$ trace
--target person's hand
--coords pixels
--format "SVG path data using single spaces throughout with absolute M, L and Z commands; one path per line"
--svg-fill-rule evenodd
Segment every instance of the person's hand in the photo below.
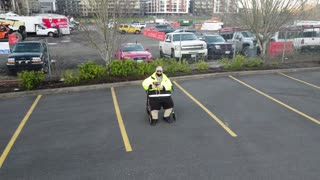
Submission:
M 153 89 L 157 87 L 155 84 L 152 84 L 151 88 L 152 86 L 152 90 Z
M 163 85 L 159 85 L 156 87 L 160 90 L 163 90 Z

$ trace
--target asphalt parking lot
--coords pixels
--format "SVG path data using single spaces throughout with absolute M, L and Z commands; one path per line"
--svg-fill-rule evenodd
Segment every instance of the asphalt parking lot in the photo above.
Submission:
M 177 121 L 171 124 L 161 121 L 154 127 L 149 125 L 145 109 L 146 95 L 141 86 L 132 86 L 65 94 L 40 95 L 9 99 L 1 99 L 0 104 L 0 153 L 0 179 L 16 180 L 21 179 L 32 180 L 55 179 L 191 179 L 285 180 L 318 179 L 319 175 L 320 149 L 319 139 L 320 71 L 313 72 L 225 77 L 200 79 L 196 81 L 180 81 L 175 83 L 174 99 Z
M 61 70 L 74 68 L 81 63 L 85 63 L 89 60 L 92 60 L 97 63 L 104 64 L 104 62 L 96 50 L 92 46 L 86 37 L 85 32 L 79 31 L 72 31 L 71 35 L 65 35 L 59 38 L 40 37 L 34 36 L 28 36 L 26 41 L 41 40 L 47 40 L 48 42 L 50 54 L 52 59 L 56 61 L 55 65 L 57 70 L 58 76 Z M 142 44 L 145 48 L 149 48 L 154 58 L 159 58 L 159 51 L 158 49 L 159 41 L 154 39 L 143 36 L 143 34 L 124 34 L 126 35 L 120 35 L 122 43 L 129 42 L 133 43 L 138 42 Z M 6 67 L 7 55 L 0 55 L 0 75 L 4 76 L 8 75 L 7 69 Z

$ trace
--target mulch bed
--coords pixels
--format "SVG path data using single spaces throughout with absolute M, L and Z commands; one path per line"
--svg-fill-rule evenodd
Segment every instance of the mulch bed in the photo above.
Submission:
M 270 65 L 257 68 L 248 68 L 243 69 L 243 71 L 254 70 L 261 70 L 282 69 L 299 68 L 316 67 L 320 67 L 320 61 L 313 61 L 311 62 L 295 62 L 280 64 L 282 65 L 272 66 Z M 82 82 L 76 86 L 83 85 L 89 85 L 106 83 L 123 82 L 137 80 L 142 80 L 148 76 L 144 76 L 142 77 L 109 77 L 105 79 L 96 80 L 96 79 L 83 82 Z M 13 80 L 11 81 L 0 81 L 0 93 L 15 92 L 24 91 L 21 89 L 19 89 L 19 85 L 17 80 Z M 68 87 L 72 87 L 72 85 L 67 84 L 62 81 L 55 79 L 49 81 L 45 81 L 36 89 L 48 89 L 57 88 Z M 212 68 L 207 71 L 203 72 L 199 71 L 191 71 L 191 73 L 178 73 L 174 75 L 175 77 L 179 76 L 188 75 L 205 74 L 210 73 L 216 73 L 227 72 L 227 71 L 220 68 Z M 174 77 L 169 75 L 168 75 L 170 77 Z

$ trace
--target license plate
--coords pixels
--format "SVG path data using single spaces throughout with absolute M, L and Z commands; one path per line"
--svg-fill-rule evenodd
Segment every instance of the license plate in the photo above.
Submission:
M 196 57 L 196 54 L 191 54 L 191 57 L 194 58 Z
M 230 54 L 230 51 L 225 51 L 225 54 Z

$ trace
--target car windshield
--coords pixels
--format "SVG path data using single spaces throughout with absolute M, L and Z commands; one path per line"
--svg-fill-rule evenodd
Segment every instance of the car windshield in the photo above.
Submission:
M 40 43 L 19 43 L 15 45 L 12 52 L 41 52 L 41 48 Z
M 123 52 L 134 51 L 144 51 L 144 49 L 142 45 L 138 44 L 129 44 L 131 45 L 127 45 L 123 46 L 122 50 Z
M 223 37 L 219 36 L 207 36 L 206 39 L 209 43 L 224 42 L 225 42 L 225 39 Z
M 244 37 L 254 37 L 252 33 L 248 31 L 243 31 L 245 32 L 241 32 Z
M 173 41 L 180 41 L 181 38 L 181 42 L 182 41 L 197 40 L 197 37 L 193 34 L 180 34 L 182 35 L 178 34 L 174 34 L 176 35 L 173 35 Z

